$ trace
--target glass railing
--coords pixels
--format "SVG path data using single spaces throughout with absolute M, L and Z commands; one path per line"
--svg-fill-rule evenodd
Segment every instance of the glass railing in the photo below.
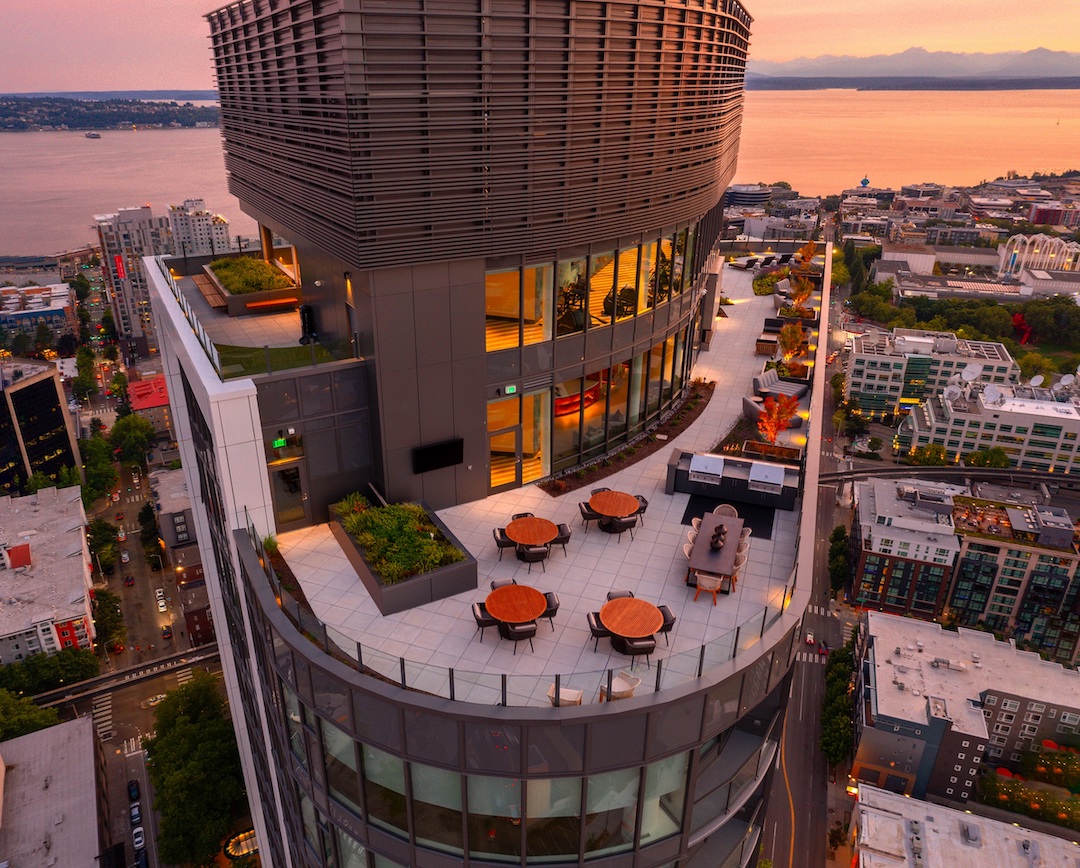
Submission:
M 305 367 L 312 367 L 340 360 L 358 357 L 354 351 L 355 342 L 339 342 L 335 345 L 329 345 L 316 341 L 284 347 L 231 345 L 214 342 L 201 323 L 194 309 L 180 288 L 163 257 L 154 257 L 159 269 L 193 332 L 221 380 L 256 376 Z
M 281 609 L 306 638 L 326 653 L 357 671 L 407 689 L 452 700 L 490 706 L 546 707 L 552 704 L 548 696 L 549 689 L 556 684 L 555 695 L 568 690 L 581 690 L 583 703 L 599 702 L 602 687 L 606 695 L 610 693 L 613 680 L 620 670 L 609 669 L 580 672 L 519 675 L 441 667 L 409 660 L 365 644 L 324 623 L 283 587 L 263 547 L 261 538 L 249 520 L 247 524 L 247 535 Z M 774 593 L 763 608 L 729 632 L 692 650 L 673 654 L 656 660 L 654 668 L 642 677 L 632 694 L 639 696 L 693 683 L 711 669 L 728 662 L 757 645 L 766 631 L 783 613 L 791 601 L 795 586 L 793 577 L 791 583 Z

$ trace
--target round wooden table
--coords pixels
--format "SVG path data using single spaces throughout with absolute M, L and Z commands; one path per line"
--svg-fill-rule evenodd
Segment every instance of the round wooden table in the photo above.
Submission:
M 558 534 L 558 529 L 556 524 L 547 519 L 535 517 L 518 518 L 509 523 L 505 529 L 507 537 L 518 544 L 534 546 L 543 545 L 552 541 Z
M 546 597 L 533 587 L 512 584 L 498 588 L 487 596 L 485 603 L 488 614 L 499 621 L 514 624 L 525 623 L 536 620 L 547 610 Z
M 638 500 L 632 495 L 620 491 L 609 490 L 592 495 L 589 501 L 589 505 L 592 510 L 606 517 L 621 518 L 626 517 L 636 512 L 640 506 Z
M 663 615 L 656 606 L 642 599 L 623 597 L 608 601 L 600 610 L 601 624 L 613 634 L 622 638 L 634 639 L 652 636 L 660 630 L 664 621 Z

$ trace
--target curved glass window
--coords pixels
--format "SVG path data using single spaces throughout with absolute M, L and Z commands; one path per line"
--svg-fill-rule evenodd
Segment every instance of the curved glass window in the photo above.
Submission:
M 527 814 L 526 837 L 527 855 L 531 862 L 576 860 L 578 854 L 581 824 L 581 777 L 566 778 L 530 779 L 527 784 L 528 809 Z
M 359 815 L 361 810 L 360 801 L 358 767 L 355 744 L 352 738 L 336 727 L 324 721 L 321 724 L 322 744 L 325 758 L 327 787 L 330 794 L 338 801 Z
M 521 784 L 519 779 L 469 775 L 467 779 L 468 807 L 468 827 L 470 855 L 500 861 L 519 862 L 521 850 Z
M 640 769 L 631 768 L 594 775 L 588 777 L 585 818 L 585 856 L 619 852 L 633 847 Z
M 296 694 L 283 682 L 280 682 L 285 707 L 286 727 L 290 746 L 294 755 L 303 767 L 307 767 L 306 743 L 303 731 L 301 705 Z
M 366 851 L 362 844 L 337 827 L 336 834 L 340 868 L 367 868 L 367 861 L 365 857 Z
M 582 332 L 588 319 L 586 304 L 587 277 L 586 272 L 587 264 L 584 258 L 559 261 L 556 270 L 556 304 L 557 334 L 560 336 Z
M 588 327 L 610 324 L 613 320 L 617 303 L 615 280 L 615 265 L 616 261 L 614 250 L 591 255 L 590 260 L 588 290 Z
M 458 773 L 418 763 L 410 763 L 414 827 L 417 843 L 441 850 L 457 853 L 463 852 L 462 831 L 461 777 Z
M 684 811 L 689 763 L 689 753 L 683 753 L 652 763 L 647 767 L 641 829 L 642 845 L 680 833 Z
M 521 302 L 520 272 L 518 268 L 487 271 L 485 279 L 486 348 L 488 352 L 520 346 Z
M 523 346 L 552 339 L 552 313 L 554 293 L 554 267 L 551 262 L 537 265 L 526 265 L 523 270 L 523 293 L 522 306 L 524 326 L 523 337 Z
M 674 245 L 674 255 L 672 263 L 672 294 L 679 294 L 687 287 L 689 278 L 689 269 L 687 265 L 687 253 L 688 229 L 683 229 L 676 234 Z
M 366 804 L 370 821 L 380 826 L 407 833 L 407 823 L 404 766 L 401 759 L 370 746 L 363 745 L 362 750 Z

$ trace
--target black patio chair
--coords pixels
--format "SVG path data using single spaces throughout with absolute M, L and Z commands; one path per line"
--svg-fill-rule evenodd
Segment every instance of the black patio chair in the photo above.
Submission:
M 507 536 L 505 532 L 505 528 L 493 528 L 493 535 L 499 551 L 499 560 L 501 561 L 502 554 L 504 549 L 515 547 L 516 543 Z
M 472 612 L 477 625 L 477 628 L 481 635 L 481 643 L 483 640 L 483 631 L 488 627 L 495 626 L 499 623 L 496 619 L 489 615 L 483 602 L 472 603 Z
M 516 579 L 510 578 L 512 579 L 500 579 L 491 581 L 490 586 L 492 591 L 505 586 L 517 584 Z
M 671 631 L 674 625 L 676 618 L 671 609 L 665 605 L 659 605 L 658 608 L 663 616 L 663 624 L 658 632 L 664 635 L 666 644 L 670 646 L 668 635 Z
M 544 595 L 546 603 L 546 608 L 541 617 L 549 620 L 552 631 L 554 631 L 553 620 L 558 611 L 560 605 L 560 601 L 556 592 L 545 592 Z
M 582 518 L 582 524 L 586 527 L 586 534 L 588 530 L 588 522 L 592 521 L 599 522 L 602 516 L 591 508 L 587 502 L 579 502 L 579 508 Z
M 639 504 L 638 508 L 632 515 L 637 517 L 642 526 L 644 526 L 643 517 L 649 505 L 649 501 L 642 495 L 634 495 Z
M 605 628 L 600 620 L 599 612 L 591 612 L 587 614 L 587 618 L 592 638 L 594 638 L 594 652 L 597 651 L 599 638 L 610 638 L 611 632 Z
M 535 636 L 537 631 L 537 625 L 535 621 L 525 623 L 515 624 L 499 622 L 498 629 L 501 637 L 510 640 L 514 642 L 514 654 L 516 655 L 517 642 L 528 639 L 531 650 L 535 651 L 532 640 Z
M 634 657 L 642 655 L 646 656 L 647 664 L 651 669 L 650 655 L 655 651 L 655 639 L 651 636 L 640 638 L 627 638 L 623 640 L 625 652 L 631 657 L 631 668 L 633 667 Z
M 546 566 L 544 562 L 548 556 L 550 551 L 548 545 L 538 546 L 519 545 L 517 548 L 517 558 L 521 561 L 529 564 L 529 572 L 531 575 L 531 568 L 534 563 L 540 562 L 543 569 L 546 573 Z
M 609 601 L 621 598 L 634 598 L 634 592 L 627 590 L 623 590 L 621 591 L 609 591 L 607 594 L 607 600 Z
M 512 515 L 512 521 L 518 519 L 530 517 L 534 517 L 534 514 L 530 512 L 525 512 Z
M 561 545 L 564 552 L 564 556 L 568 556 L 566 550 L 566 544 L 570 541 L 572 534 L 570 527 L 566 524 L 561 523 L 557 525 L 557 536 L 551 541 L 550 546 Z
M 611 489 L 607 487 L 601 487 L 593 489 L 590 493 L 594 495 L 603 492 L 610 491 Z
M 624 518 L 611 518 L 600 525 L 606 532 L 618 535 L 621 544 L 621 537 L 624 532 L 629 531 L 632 541 L 634 537 L 633 532 L 633 528 L 637 526 L 638 518 L 636 514 L 633 514 Z

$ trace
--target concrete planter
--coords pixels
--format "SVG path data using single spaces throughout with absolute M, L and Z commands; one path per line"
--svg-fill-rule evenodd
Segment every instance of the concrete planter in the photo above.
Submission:
M 203 265 L 203 270 L 215 284 L 226 304 L 226 313 L 231 317 L 269 313 L 276 313 L 296 309 L 300 301 L 300 288 L 296 286 L 273 289 L 236 295 L 230 293 L 221 283 L 209 265 Z
M 429 512 L 429 518 L 441 531 L 446 538 L 465 553 L 467 559 L 440 568 L 432 572 L 417 575 L 391 585 L 384 584 L 365 559 L 362 551 L 345 531 L 337 518 L 331 518 L 330 525 L 333 535 L 383 616 L 397 613 L 464 592 L 477 590 L 478 584 L 477 562 L 436 516 Z

